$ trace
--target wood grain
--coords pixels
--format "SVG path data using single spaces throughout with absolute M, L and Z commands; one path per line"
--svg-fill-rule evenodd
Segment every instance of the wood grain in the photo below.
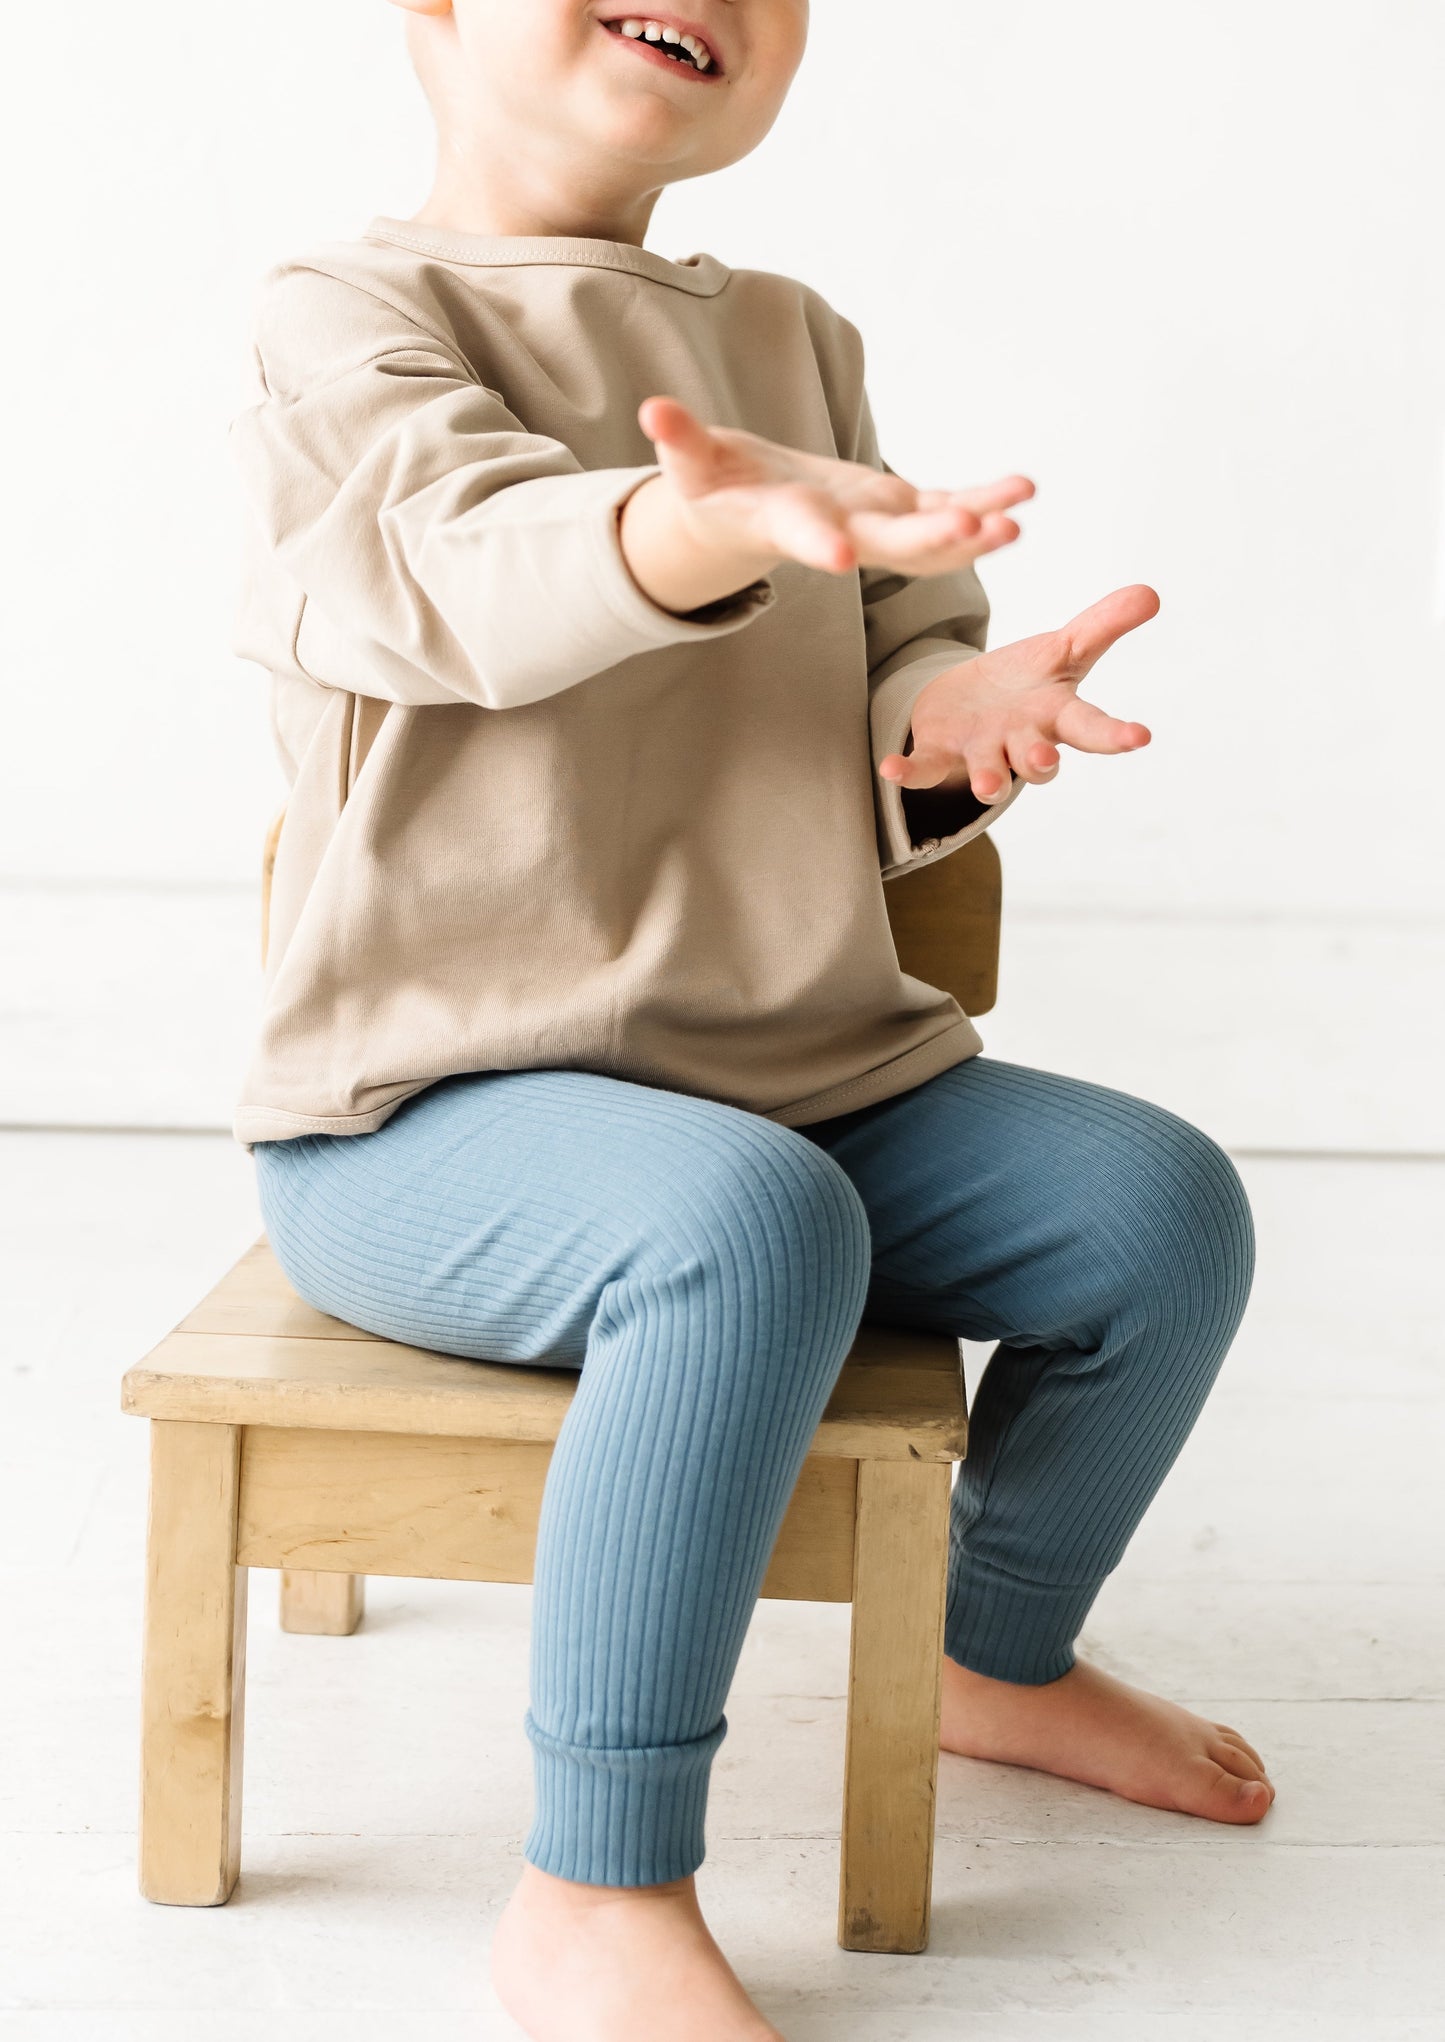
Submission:
M 849 1950 L 917 1954 L 929 1937 L 951 1476 L 947 1467 L 870 1461 L 859 1467 L 843 1816 L 838 1942 Z
M 126 1373 L 122 1386 L 122 1408 L 135 1414 L 172 1420 L 553 1442 L 577 1387 L 577 1370 L 458 1358 L 381 1339 L 313 1310 L 292 1292 L 264 1237 L 249 1249 L 194 1311 Z M 958 1343 L 946 1337 L 866 1324 L 860 1327 L 815 1437 L 813 1452 L 845 1459 L 872 1457 L 950 1461 L 962 1457 L 967 1442 L 964 1397 Z
M 143 1664 L 140 1859 L 140 1889 L 149 1900 L 175 1905 L 217 1905 L 228 1899 L 238 1877 L 240 1854 L 246 1600 L 246 1578 L 236 1559 L 241 1437 L 235 1428 L 214 1424 L 159 1421 L 152 1426 Z
M 280 1579 L 279 1616 L 282 1631 L 306 1635 L 351 1636 L 359 1626 L 365 1611 L 365 1576 L 353 1573 L 332 1573 L 283 1568 Z
M 529 1583 L 532 1579 L 539 1514 L 552 1448 L 532 1442 L 258 1428 L 245 1431 L 237 1552 L 249 1567 L 333 1571 L 337 1581 L 356 1571 L 384 1576 Z M 761 1593 L 770 1598 L 847 1602 L 852 1594 L 855 1463 L 812 1458 L 804 1463 L 776 1542 Z

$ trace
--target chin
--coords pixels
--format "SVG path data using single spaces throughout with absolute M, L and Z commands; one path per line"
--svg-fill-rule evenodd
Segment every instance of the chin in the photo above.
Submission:
M 657 166 L 677 166 L 692 123 L 685 111 L 665 102 L 659 93 L 635 92 L 611 92 L 593 120 L 586 122 L 585 128 L 604 149 L 637 162 Z M 710 164 L 689 162 L 685 174 L 701 174 Z

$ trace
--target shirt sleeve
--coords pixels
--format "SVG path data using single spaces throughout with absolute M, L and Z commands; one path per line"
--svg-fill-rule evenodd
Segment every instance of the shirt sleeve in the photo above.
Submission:
M 529 431 L 450 343 L 364 289 L 302 263 L 275 269 L 262 285 L 254 330 L 260 398 L 233 421 L 229 437 L 251 515 L 249 539 L 266 578 L 279 571 L 296 597 L 293 657 L 311 679 L 396 703 L 512 706 L 541 700 L 652 648 L 711 640 L 741 629 L 777 600 L 769 578 L 683 615 L 654 604 L 632 577 L 618 538 L 618 513 L 631 492 L 662 469 L 655 463 L 587 470 L 561 441 Z
M 910 577 L 885 568 L 860 568 L 869 679 L 869 717 L 880 866 L 885 880 L 946 855 L 985 831 L 1015 800 L 1026 783 L 1013 774 L 1009 790 L 995 802 L 983 803 L 967 789 L 951 795 L 924 790 L 910 796 L 876 770 L 884 757 L 910 749 L 912 708 L 925 687 L 939 674 L 985 651 L 990 605 L 972 566 L 938 575 Z M 861 397 L 853 459 L 893 474 L 880 452 L 866 390 Z

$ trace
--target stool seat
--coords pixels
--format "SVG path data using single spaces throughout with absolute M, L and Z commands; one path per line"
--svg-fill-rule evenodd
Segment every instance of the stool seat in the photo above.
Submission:
M 123 1376 L 123 1410 L 149 1418 L 255 1426 L 555 1443 L 578 1382 L 578 1369 L 465 1359 L 384 1339 L 317 1310 L 297 1296 L 262 1235 L 185 1318 Z M 958 1344 L 950 1337 L 865 1325 L 859 1330 L 809 1450 L 814 1457 L 952 1462 L 963 1457 L 968 1433 Z

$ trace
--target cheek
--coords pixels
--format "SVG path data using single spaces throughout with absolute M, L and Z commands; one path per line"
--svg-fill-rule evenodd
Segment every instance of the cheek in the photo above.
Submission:
M 585 56 L 591 37 L 600 32 L 590 14 L 585 14 L 575 0 L 471 0 L 479 31 L 476 55 L 481 66 L 499 86 L 510 80 L 526 91 L 534 81 L 561 78 Z
M 785 33 L 785 39 L 790 60 L 795 70 L 802 59 L 808 39 L 810 12 L 807 0 L 795 0 L 795 4 L 779 9 L 779 26 Z
M 767 18 L 764 31 L 755 44 L 755 61 L 758 75 L 770 92 L 779 97 L 785 93 L 801 63 L 806 49 L 808 22 L 807 8 L 782 8 Z
M 605 33 L 589 20 L 580 24 L 573 15 L 562 21 L 546 19 L 546 10 L 539 8 L 535 26 L 530 25 L 526 8 L 509 8 L 505 32 L 496 38 L 484 61 L 490 90 L 498 102 L 524 112 L 527 119 L 544 128 L 566 123 L 565 108 L 599 66 L 599 54 L 591 39 Z M 605 66 L 608 53 L 599 53 Z

